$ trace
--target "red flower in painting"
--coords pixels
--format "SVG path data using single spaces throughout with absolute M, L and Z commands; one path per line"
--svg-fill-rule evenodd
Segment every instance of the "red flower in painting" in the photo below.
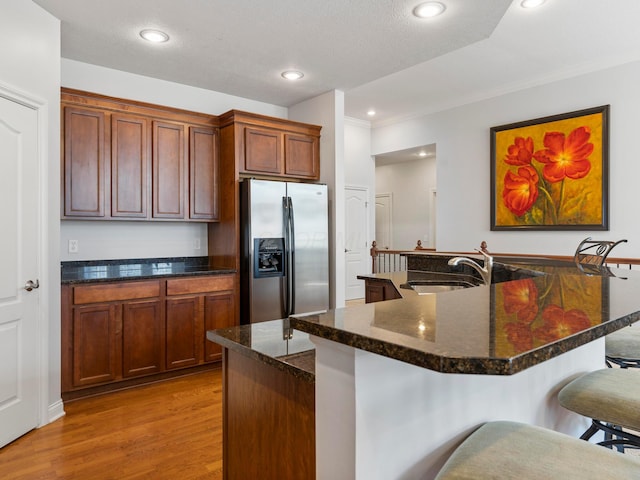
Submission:
M 508 209 L 516 215 L 520 216 L 527 212 L 535 202 L 539 194 L 537 185 L 539 180 L 538 175 L 533 167 L 527 166 L 519 167 L 517 175 L 510 171 L 506 173 L 504 180 L 503 200 Z
M 519 166 L 530 165 L 533 154 L 534 146 L 532 137 L 522 138 L 524 137 L 516 137 L 513 144 L 508 147 L 508 150 L 504 160 L 507 164 Z
M 588 158 L 594 150 L 594 144 L 588 141 L 591 133 L 588 127 L 583 126 L 575 129 L 565 138 L 565 134 L 560 132 L 546 132 L 543 142 L 546 148 L 535 152 L 532 156 L 538 161 L 545 164 L 542 174 L 545 179 L 550 182 L 559 182 L 565 178 L 578 179 L 585 177 L 591 169 L 591 164 Z
M 516 313 L 518 321 L 529 325 L 535 318 L 538 312 L 538 291 L 536 286 L 532 279 L 523 279 L 506 283 L 503 285 L 504 305 L 504 309 L 506 313 L 511 314 Z
M 508 341 L 514 346 L 517 352 L 529 350 L 533 348 L 533 335 L 529 325 L 523 323 L 516 322 L 512 323 L 505 324 L 505 329 Z
M 544 324 L 533 332 L 535 336 L 545 341 L 553 341 L 571 335 L 589 327 L 591 323 L 588 317 L 582 310 L 574 309 L 567 311 L 556 305 L 550 305 L 543 311 L 542 316 Z

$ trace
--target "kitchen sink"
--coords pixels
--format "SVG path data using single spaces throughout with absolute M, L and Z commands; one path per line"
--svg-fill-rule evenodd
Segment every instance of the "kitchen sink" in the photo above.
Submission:
M 400 286 L 403 288 L 411 288 L 419 295 L 425 295 L 450 291 L 478 286 L 477 284 L 471 282 L 459 280 L 412 280 Z

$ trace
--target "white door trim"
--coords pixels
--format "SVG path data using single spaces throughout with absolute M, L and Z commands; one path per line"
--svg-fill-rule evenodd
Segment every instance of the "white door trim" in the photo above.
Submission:
M 48 220 L 48 196 L 49 190 L 47 180 L 49 176 L 48 160 L 48 116 L 49 108 L 46 100 L 4 83 L 0 83 L 0 96 L 6 99 L 37 111 L 38 145 L 38 181 L 37 190 L 32 193 L 38 196 L 39 211 L 38 216 L 38 247 L 39 251 L 38 276 L 42 290 L 40 295 L 36 326 L 36 352 L 39 376 L 38 387 L 38 428 L 64 415 L 62 402 L 58 401 L 50 406 L 48 402 L 49 380 L 50 375 L 48 358 L 49 350 L 49 321 L 50 301 L 49 296 L 50 288 L 48 284 L 50 279 L 48 262 L 49 258 L 49 251 L 47 247 L 50 242 Z
M 432 248 L 436 248 L 436 236 L 437 214 L 437 192 L 436 188 L 430 188 L 429 191 L 429 202 L 430 206 L 429 225 L 429 239 L 428 246 Z

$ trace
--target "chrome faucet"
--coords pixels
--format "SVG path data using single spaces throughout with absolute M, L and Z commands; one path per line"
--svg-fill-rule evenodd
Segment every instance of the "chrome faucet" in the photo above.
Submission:
M 455 266 L 463 264 L 471 267 L 477 271 L 480 274 L 485 285 L 490 285 L 491 283 L 493 262 L 493 257 L 486 253 L 480 250 L 476 250 L 484 256 L 484 267 L 474 260 L 467 257 L 456 257 L 452 258 L 448 261 L 448 265 Z

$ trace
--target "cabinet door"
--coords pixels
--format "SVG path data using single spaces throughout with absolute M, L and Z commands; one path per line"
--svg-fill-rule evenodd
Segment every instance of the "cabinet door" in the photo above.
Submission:
M 148 180 L 148 162 L 147 119 L 113 114 L 111 125 L 111 217 L 147 218 Z
M 190 146 L 189 151 L 189 173 L 190 177 L 189 192 L 189 218 L 195 219 L 218 220 L 218 198 L 219 194 L 218 183 L 218 161 L 219 155 L 217 130 L 212 128 L 196 127 L 191 127 L 189 131 Z
M 319 146 L 318 139 L 314 137 L 297 135 L 285 134 L 284 138 L 285 140 L 285 174 L 290 176 L 314 178 L 315 179 L 319 178 Z
M 120 336 L 120 329 L 119 306 L 112 304 L 99 304 L 90 306 L 76 307 L 73 314 L 73 346 L 72 353 L 73 375 L 73 386 L 77 387 L 114 381 L 120 378 L 121 364 L 120 360 L 121 352 L 118 340 Z
M 153 148 L 152 159 L 153 181 L 153 218 L 167 218 L 180 219 L 184 218 L 184 188 L 185 184 L 184 175 L 184 125 L 153 121 Z
M 274 130 L 244 127 L 244 140 L 245 158 L 244 166 L 246 171 L 251 172 L 255 172 L 277 174 L 283 174 L 282 163 L 282 150 L 281 141 L 282 134 Z
M 160 300 L 147 300 L 145 301 L 134 301 L 124 303 L 122 307 L 122 361 L 124 377 L 131 377 L 160 372 L 163 368 L 164 348 L 164 330 L 162 321 Z
M 105 186 L 107 182 L 106 175 L 104 139 L 105 131 L 105 117 L 103 112 L 68 107 L 64 107 L 64 163 L 63 167 L 64 181 L 64 217 L 105 217 Z
M 379 284 L 372 284 L 366 281 L 365 288 L 365 302 L 368 303 L 380 302 L 385 300 L 385 293 L 384 286 Z
M 216 343 L 206 340 L 206 331 L 235 326 L 234 297 L 232 293 L 224 293 L 222 294 L 213 294 L 205 296 L 204 301 L 204 311 L 205 333 L 204 337 L 205 349 L 205 362 L 215 361 L 220 359 L 222 355 L 222 347 Z
M 166 369 L 172 369 L 195 365 L 201 362 L 203 345 L 201 340 L 204 334 L 202 315 L 202 296 L 193 296 L 166 300 L 166 343 L 167 347 L 166 354 Z

